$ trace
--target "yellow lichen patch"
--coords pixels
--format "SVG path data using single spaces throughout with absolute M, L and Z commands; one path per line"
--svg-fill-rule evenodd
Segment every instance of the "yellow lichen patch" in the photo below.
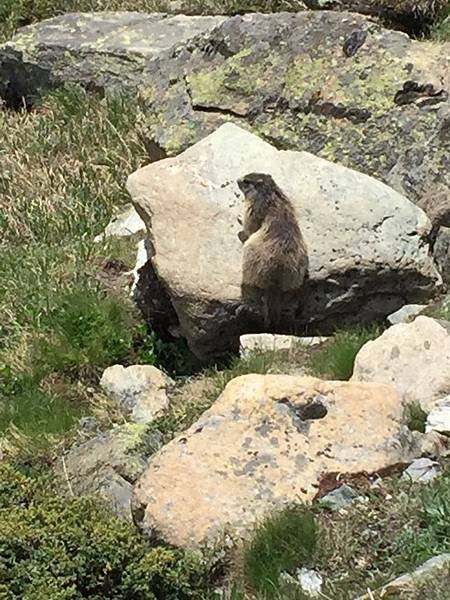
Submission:
M 385 54 L 371 58 L 366 55 L 355 60 L 348 69 L 335 57 L 323 57 L 313 58 L 307 55 L 298 56 L 290 65 L 286 75 L 286 95 L 288 99 L 295 98 L 302 98 L 306 94 L 312 95 L 317 94 L 321 101 L 326 101 L 347 106 L 369 109 L 373 115 L 381 114 L 390 109 L 394 106 L 394 95 L 405 79 L 406 74 L 401 61 Z
M 271 54 L 257 60 L 250 50 L 245 49 L 229 59 L 223 64 L 213 69 L 189 75 L 187 80 L 192 100 L 195 105 L 204 106 L 216 106 L 220 103 L 220 108 L 227 108 L 238 114 L 244 114 L 248 109 L 256 91 L 269 90 L 273 85 L 275 75 L 279 73 L 281 68 L 281 57 Z

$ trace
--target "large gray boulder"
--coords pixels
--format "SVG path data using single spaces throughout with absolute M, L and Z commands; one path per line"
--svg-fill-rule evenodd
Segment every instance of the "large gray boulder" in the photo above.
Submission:
M 223 122 L 231 119 L 261 135 L 279 148 L 304 150 L 379 178 L 414 201 L 421 201 L 439 225 L 450 225 L 450 108 L 448 97 L 450 86 L 450 43 L 416 42 L 401 32 L 384 29 L 360 15 L 346 12 L 305 11 L 296 13 L 257 14 L 229 17 L 172 17 L 131 13 L 105 13 L 64 16 L 22 29 L 12 41 L 0 48 L 0 95 L 17 106 L 22 95 L 33 96 L 41 89 L 76 81 L 91 89 L 140 91 L 145 107 L 143 128 L 151 158 L 177 154 L 213 131 Z M 341 3 L 356 9 L 358 2 Z
M 239 237 L 243 200 L 235 180 L 247 173 L 255 171 L 269 172 L 295 205 L 309 254 L 309 278 L 300 294 L 295 326 L 297 330 L 319 328 L 324 330 L 353 323 L 366 323 L 387 315 L 406 303 L 425 299 L 432 294 L 440 278 L 429 255 L 426 239 L 431 224 L 423 212 L 404 197 L 377 180 L 304 152 L 280 151 L 247 131 L 229 122 L 179 156 L 148 165 L 130 176 L 127 186 L 136 207 L 147 226 L 153 255 L 147 267 L 157 277 L 177 316 L 181 332 L 187 339 L 193 351 L 201 358 L 211 358 L 238 347 L 239 335 L 261 328 L 261 320 L 252 318 L 241 301 L 241 270 L 242 244 Z M 160 320 L 160 314 L 155 311 L 154 323 Z M 146 314 L 152 322 L 151 305 Z

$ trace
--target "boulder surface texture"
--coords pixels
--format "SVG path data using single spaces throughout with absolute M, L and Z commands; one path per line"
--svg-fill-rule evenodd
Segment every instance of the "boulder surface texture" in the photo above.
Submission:
M 147 469 L 136 484 L 132 503 L 134 518 L 148 535 L 160 535 L 168 542 L 180 546 L 195 547 L 204 543 L 211 543 L 225 531 L 244 536 L 251 531 L 255 523 L 273 510 L 280 509 L 293 502 L 313 500 L 323 474 L 333 472 L 355 473 L 361 471 L 373 472 L 392 464 L 410 460 L 415 452 L 412 434 L 403 424 L 404 405 L 395 390 L 386 385 L 339 382 L 325 382 L 314 378 L 283 375 L 247 375 L 232 380 L 216 402 L 195 424 L 164 447 L 150 459 Z
M 298 308 L 293 327 L 299 331 L 306 327 L 324 330 L 353 323 L 363 324 L 384 317 L 406 303 L 425 299 L 433 293 L 440 279 L 429 254 L 426 238 L 430 230 L 430 223 L 425 213 L 397 192 L 375 179 L 304 152 L 278 150 L 258 137 L 230 122 L 178 156 L 151 164 L 130 175 L 127 186 L 133 201 L 148 229 L 153 255 L 148 267 L 155 273 L 177 316 L 181 331 L 198 357 L 205 359 L 238 349 L 239 335 L 262 329 L 262 318 L 255 319 L 241 300 L 242 270 L 242 245 L 239 234 L 242 229 L 243 198 L 236 183 L 238 178 L 252 172 L 269 172 L 294 205 L 307 248 L 309 261 L 309 276 L 298 297 Z M 152 323 L 158 325 L 161 320 L 157 306 L 152 320 L 150 300 L 147 315 Z M 150 294 L 153 304 L 157 291 Z
M 58 462 L 55 468 L 55 474 L 59 482 L 61 490 L 70 495 L 84 495 L 99 494 L 103 496 L 117 515 L 125 519 L 131 519 L 130 502 L 134 483 L 145 468 L 147 457 L 161 447 L 163 437 L 157 432 L 149 432 L 145 425 L 128 423 L 124 425 L 98 435 L 82 443 L 73 445 L 63 460 Z

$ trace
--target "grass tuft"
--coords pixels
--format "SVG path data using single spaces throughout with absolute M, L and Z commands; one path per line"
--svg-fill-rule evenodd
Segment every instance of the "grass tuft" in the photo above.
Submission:
M 332 339 L 325 344 L 323 348 L 312 354 L 310 367 L 313 375 L 327 379 L 348 380 L 351 376 L 353 372 L 354 362 L 357 354 L 361 348 L 366 342 L 377 338 L 380 334 L 380 330 L 376 327 L 336 332 Z
M 243 577 L 247 586 L 253 593 L 260 594 L 262 598 L 268 599 L 277 598 L 283 585 L 279 578 L 282 572 L 289 573 L 306 564 L 311 560 L 316 548 L 316 528 L 315 519 L 311 511 L 303 506 L 295 506 L 284 510 L 270 517 L 258 526 L 251 540 L 244 546 L 242 560 Z

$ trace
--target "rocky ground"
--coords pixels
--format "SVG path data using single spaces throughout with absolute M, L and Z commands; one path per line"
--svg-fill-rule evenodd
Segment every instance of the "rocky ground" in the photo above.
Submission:
M 159 600 L 214 599 L 450 599 L 450 305 L 448 300 L 450 208 L 450 46 L 446 2 L 320 2 L 217 0 L 49 3 L 42 0 L 33 4 L 10 2 L 0 9 L 0 206 L 0 597 L 32 600 L 94 598 Z M 308 250 L 309 274 L 296 305 L 292 336 L 265 333 L 259 311 L 249 310 L 241 295 L 242 199 L 236 180 L 252 170 L 270 173 L 295 206 Z

